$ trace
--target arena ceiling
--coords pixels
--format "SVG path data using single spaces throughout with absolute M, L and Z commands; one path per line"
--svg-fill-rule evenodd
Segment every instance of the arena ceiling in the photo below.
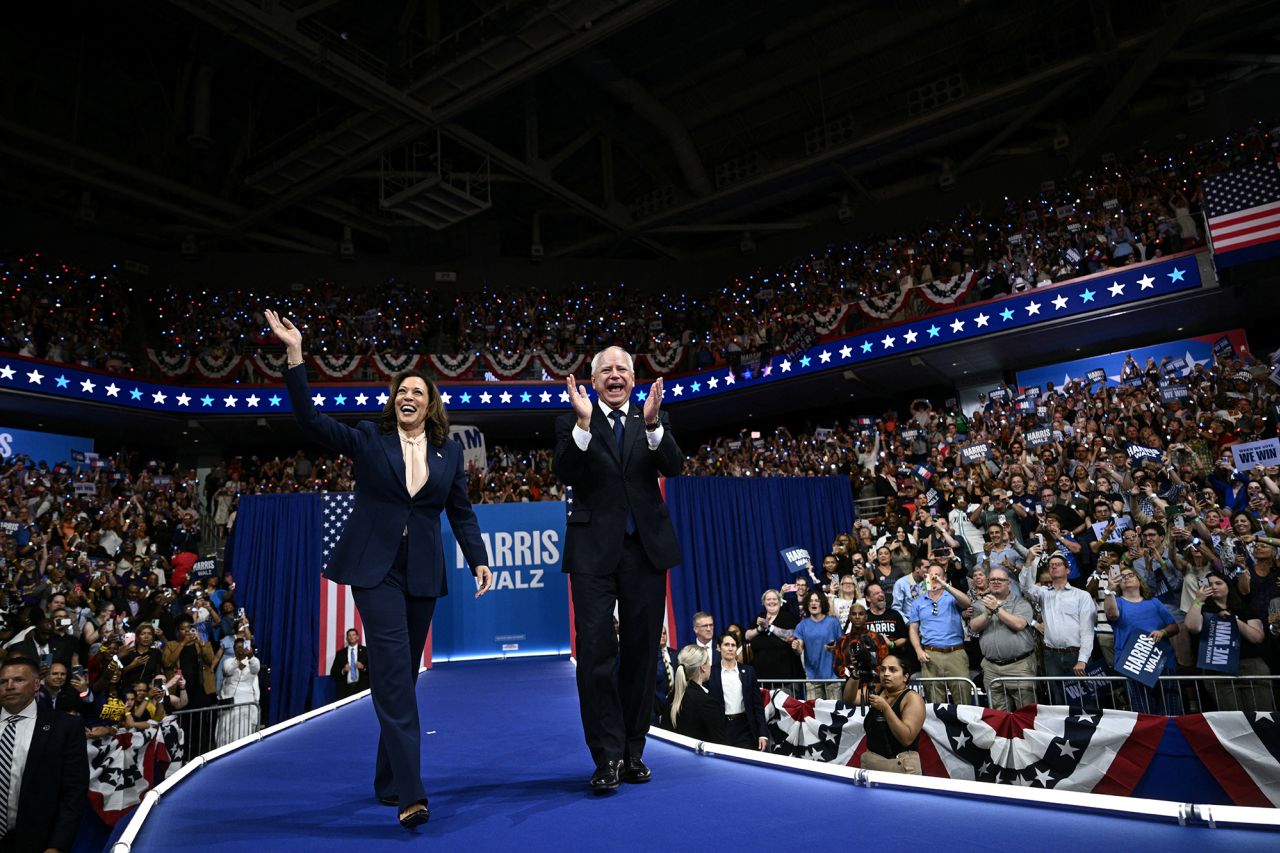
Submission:
M 918 193 L 938 193 L 939 182 L 996 163 L 1055 152 L 1070 163 L 1098 154 L 1116 123 L 1171 124 L 1223 93 L 1280 70 L 1280 3 L 1243 0 L 989 2 L 985 0 L 883 3 L 822 0 L 237 0 L 31 4 L 9 13 L 1 43 L 0 188 L 9 207 L 154 246 L 334 253 L 348 228 L 356 253 L 442 260 L 489 253 L 527 258 L 536 246 L 545 257 L 695 258 L 738 251 L 742 241 L 837 221 L 837 217 Z

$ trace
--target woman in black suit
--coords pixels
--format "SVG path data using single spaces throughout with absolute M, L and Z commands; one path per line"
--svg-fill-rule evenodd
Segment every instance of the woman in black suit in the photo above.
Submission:
M 302 365 L 302 333 L 287 319 L 266 310 L 266 321 L 287 350 L 286 382 L 295 418 L 308 437 L 354 459 L 357 476 L 354 508 L 324 573 L 330 580 L 349 585 L 364 623 L 373 702 L 381 728 L 374 778 L 375 795 L 386 804 L 398 805 L 400 824 L 409 829 L 430 819 L 421 773 L 420 727 L 415 684 L 437 598 L 447 594 L 447 577 L 440 530 L 440 513 L 446 511 L 454 534 L 477 581 L 477 598 L 492 586 L 487 553 L 469 498 L 461 445 L 449 439 L 448 421 L 439 391 L 424 374 L 410 369 L 394 376 L 380 422 L 362 421 L 352 428 L 316 411 Z
M 679 665 L 675 674 L 675 688 L 671 711 L 672 728 L 679 734 L 698 740 L 727 744 L 726 723 L 723 705 L 709 694 L 706 684 L 711 672 L 710 652 L 696 645 L 688 645 L 683 648 L 678 657 Z

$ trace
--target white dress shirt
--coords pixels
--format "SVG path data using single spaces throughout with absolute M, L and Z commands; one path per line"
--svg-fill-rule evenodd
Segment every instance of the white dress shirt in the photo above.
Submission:
M 725 714 L 731 716 L 745 713 L 745 706 L 742 685 L 737 666 L 727 668 L 721 665 L 721 679 Z
M 11 833 L 18 821 L 18 807 L 21 790 L 21 783 L 36 723 L 37 705 L 34 698 L 27 706 L 15 715 L 0 708 L 0 733 L 8 725 L 9 717 L 16 716 L 22 719 L 16 725 L 14 749 L 11 768 L 7 823 Z
M 587 450 L 592 437 L 590 431 L 581 429 L 576 423 L 571 431 L 576 445 L 583 451 Z M 656 450 L 663 438 L 665 429 L 660 422 L 657 429 L 652 431 L 646 431 L 646 439 L 650 450 Z M 597 405 L 608 421 L 611 429 L 613 422 L 609 417 L 613 410 L 601 400 L 597 400 Z M 629 400 L 618 409 L 622 412 L 624 427 L 629 413 Z

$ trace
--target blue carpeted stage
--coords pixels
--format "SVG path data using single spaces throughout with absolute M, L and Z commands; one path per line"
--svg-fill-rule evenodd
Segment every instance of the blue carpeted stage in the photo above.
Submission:
M 219 758 L 181 781 L 155 804 L 132 846 L 133 851 L 334 851 L 398 849 L 417 843 L 445 850 L 618 851 L 755 849 L 761 846 L 834 850 L 843 840 L 900 838 L 904 844 L 930 841 L 950 849 L 1030 849 L 1078 853 L 1102 843 L 1141 843 L 1141 849 L 1198 851 L 1215 844 L 1236 851 L 1275 850 L 1275 834 L 1257 830 L 1181 826 L 1168 819 L 1131 818 L 1045 805 L 1023 805 L 932 793 L 857 786 L 846 780 L 705 756 L 652 738 L 646 754 L 656 781 L 598 798 L 587 791 L 585 781 L 592 769 L 581 736 L 572 663 L 562 658 L 448 664 L 421 675 L 418 690 L 424 701 L 424 776 L 432 805 L 432 821 L 412 835 L 395 824 L 395 809 L 375 802 L 370 783 L 377 724 L 367 697 Z

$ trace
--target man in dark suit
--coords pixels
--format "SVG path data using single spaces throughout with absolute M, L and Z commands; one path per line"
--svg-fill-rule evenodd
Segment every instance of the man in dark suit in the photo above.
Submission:
M 346 645 L 336 652 L 330 672 L 330 676 L 335 679 L 337 699 L 343 699 L 369 688 L 369 678 L 366 646 L 359 643 L 360 637 L 359 632 L 353 628 L 346 631 Z
M 49 670 L 37 692 L 37 700 L 53 710 L 65 713 L 80 713 L 85 703 L 80 694 L 88 691 L 88 686 L 82 679 L 74 684 L 68 683 L 69 673 L 67 666 L 59 661 L 50 665 Z
M 78 663 L 77 643 L 75 639 L 57 633 L 53 619 L 48 616 L 40 620 L 24 640 L 12 647 L 13 653 L 36 662 L 43 676 L 52 663 L 58 662 L 70 667 Z
M 66 851 L 71 850 L 87 799 L 89 771 L 83 728 L 78 718 L 56 712 L 34 700 L 40 684 L 36 662 L 11 654 L 0 667 L 0 773 L 9 775 L 0 781 L 0 851 Z
M 632 403 L 634 372 L 631 356 L 619 347 L 609 347 L 593 357 L 591 380 L 598 399 L 594 403 L 570 375 L 565 381 L 573 412 L 557 420 L 553 467 L 560 481 L 573 489 L 573 504 L 567 517 L 563 569 L 570 574 L 576 636 L 577 680 L 585 739 L 596 767 L 590 783 L 596 792 L 614 791 L 621 782 L 648 782 L 651 774 L 641 758 L 654 700 L 659 633 L 664 613 L 667 568 L 680 561 L 680 553 L 657 480 L 681 473 L 683 457 L 660 407 L 663 390 L 661 377 L 641 396 L 643 408 Z M 612 615 L 617 605 L 620 631 L 614 635 Z
M 768 733 L 762 697 L 756 673 L 751 666 L 737 662 L 738 642 L 736 635 L 726 632 L 718 638 L 717 646 L 720 653 L 720 661 L 712 666 L 707 686 L 710 694 L 724 710 L 726 717 L 727 742 L 731 745 L 749 749 L 766 750 L 768 745 Z
M 650 724 L 656 725 L 667 718 L 674 693 L 674 673 L 679 664 L 676 650 L 668 646 L 668 632 L 664 625 L 660 635 L 657 666 L 655 672 L 655 692 Z

